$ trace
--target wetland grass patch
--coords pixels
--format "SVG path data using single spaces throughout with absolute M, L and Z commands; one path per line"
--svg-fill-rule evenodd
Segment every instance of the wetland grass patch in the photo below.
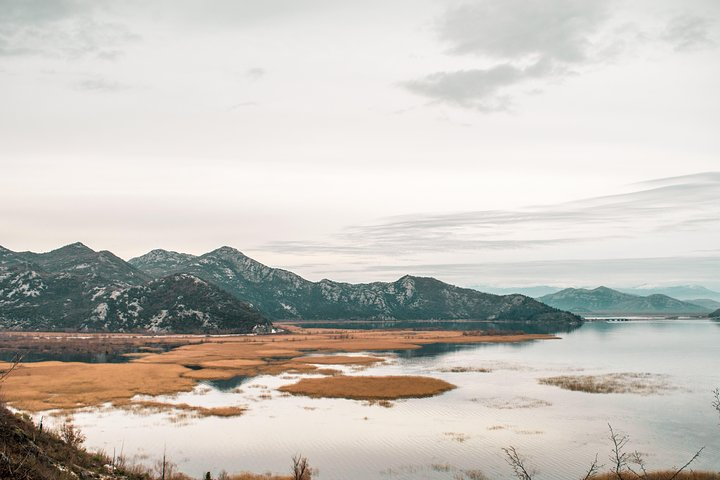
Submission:
M 433 396 L 457 388 L 448 382 L 430 377 L 410 376 L 349 376 L 339 375 L 330 377 L 316 378 L 305 378 L 294 384 L 284 386 L 279 388 L 280 391 L 298 395 L 321 398 L 342 398 L 358 400 L 394 400 L 404 398 L 416 398 Z
M 648 395 L 657 394 L 672 389 L 667 376 L 658 374 L 625 372 L 599 375 L 565 375 L 538 379 L 539 383 L 558 387 L 566 390 L 600 394 L 609 394 L 614 393 Z
M 475 331 L 471 336 L 459 331 L 417 331 L 393 330 L 353 331 L 347 335 L 337 335 L 337 330 L 288 328 L 290 334 L 279 336 L 239 336 L 198 338 L 183 335 L 160 337 L 137 335 L 111 335 L 87 334 L 80 337 L 64 334 L 20 334 L 11 336 L 15 345 L 34 350 L 65 347 L 70 343 L 85 346 L 97 343 L 98 348 L 124 351 L 130 348 L 143 350 L 144 355 L 131 357 L 128 363 L 100 364 L 48 361 L 21 364 L 12 377 L 6 379 L 5 400 L 16 408 L 34 412 L 54 409 L 69 410 L 127 401 L 136 395 L 157 396 L 191 391 L 199 382 L 228 379 L 238 376 L 279 375 L 290 373 L 314 373 L 337 375 L 333 370 L 316 366 L 343 363 L 360 368 L 383 361 L 381 356 L 328 355 L 337 352 L 350 353 L 411 349 L 434 343 L 509 343 L 558 338 L 551 335 L 482 335 Z M 434 380 L 421 380 L 416 386 L 402 380 L 380 381 L 372 385 L 363 385 L 363 381 L 351 380 L 354 385 L 363 388 L 359 399 L 389 399 L 435 395 L 451 388 L 450 384 Z M 347 379 L 331 384 L 339 389 L 334 395 L 351 399 L 341 387 Z M 308 352 L 321 352 L 326 355 L 307 358 Z M 0 369 L 10 365 L 0 361 Z M 164 352 L 169 344 L 174 348 Z

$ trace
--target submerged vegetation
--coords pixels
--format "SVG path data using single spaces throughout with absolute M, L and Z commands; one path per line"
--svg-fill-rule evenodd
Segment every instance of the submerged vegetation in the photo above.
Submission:
M 150 413 L 166 411 L 178 411 L 183 412 L 200 417 L 230 417 L 242 415 L 246 410 L 246 408 L 237 406 L 206 407 L 191 405 L 184 403 L 170 403 L 154 401 L 133 401 L 123 405 L 116 405 L 140 412 L 146 412 Z
M 567 375 L 543 378 L 539 379 L 539 383 L 559 387 L 566 390 L 603 394 L 616 393 L 630 393 L 644 395 L 655 394 L 672 388 L 667 381 L 667 376 L 648 373 L 634 373 L 615 373 L 600 375 Z

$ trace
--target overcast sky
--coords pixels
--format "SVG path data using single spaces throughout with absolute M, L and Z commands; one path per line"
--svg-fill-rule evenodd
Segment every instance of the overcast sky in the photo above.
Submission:
M 510 286 L 540 284 L 576 286 L 698 283 L 720 289 L 720 2 L 713 0 L 576 1 L 568 0 L 147 0 L 0 0 L 0 245 L 15 250 L 45 251 L 76 241 L 129 258 L 157 248 L 200 254 L 228 244 L 267 264 L 287 268 L 313 280 L 372 281 L 394 279 L 405 273 L 431 275 L 455 284 Z

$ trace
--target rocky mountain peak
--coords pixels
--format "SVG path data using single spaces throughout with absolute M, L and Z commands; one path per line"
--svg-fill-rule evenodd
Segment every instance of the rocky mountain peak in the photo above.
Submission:
M 200 278 L 194 275 L 186 273 L 176 273 L 155 281 L 156 282 L 162 282 L 185 283 L 189 284 L 191 283 L 201 285 L 208 285 L 208 283 Z
M 70 244 L 69 244 L 59 248 L 51 251 L 50 253 L 63 253 L 65 252 L 75 254 L 80 253 L 84 253 L 95 252 L 81 242 L 75 242 Z
M 232 247 L 226 246 L 222 246 L 210 252 L 205 255 L 209 255 L 225 257 L 229 257 L 250 258 L 245 256 L 242 252 Z
M 171 252 L 167 250 L 161 249 L 154 249 L 142 256 L 148 259 L 163 259 L 171 256 L 176 252 Z
M 194 255 L 161 249 L 154 249 L 149 252 L 141 256 L 131 259 L 130 262 L 144 262 L 142 263 L 154 262 L 183 261 L 194 257 Z

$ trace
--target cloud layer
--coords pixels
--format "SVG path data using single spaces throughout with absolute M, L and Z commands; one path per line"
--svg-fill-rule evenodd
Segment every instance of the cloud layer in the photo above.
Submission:
M 437 35 L 447 45 L 449 55 L 469 57 L 477 62 L 491 65 L 478 68 L 437 71 L 420 78 L 401 83 L 410 91 L 439 102 L 477 110 L 486 113 L 511 109 L 518 87 L 536 91 L 549 81 L 558 82 L 572 75 L 580 74 L 590 66 L 602 64 L 615 59 L 626 50 L 648 43 L 668 43 L 678 52 L 714 46 L 711 33 L 716 19 L 683 13 L 659 19 L 662 27 L 639 25 L 624 21 L 617 13 L 617 5 L 609 0 L 582 2 L 574 0 L 552 0 L 540 2 L 530 2 L 519 0 L 482 0 L 463 4 L 449 9 L 437 22 Z
M 615 195 L 591 198 L 557 205 L 533 206 L 514 211 L 475 211 L 433 215 L 421 214 L 389 219 L 384 223 L 348 227 L 330 243 L 277 241 L 264 245 L 265 249 L 294 253 L 325 252 L 377 255 L 381 254 L 398 255 L 413 252 L 430 252 L 500 250 L 510 250 L 569 245 L 655 235 L 671 231 L 698 231 L 702 234 L 709 229 L 714 233 L 720 232 L 720 173 L 711 172 L 702 174 L 656 180 L 635 186 L 636 191 Z

